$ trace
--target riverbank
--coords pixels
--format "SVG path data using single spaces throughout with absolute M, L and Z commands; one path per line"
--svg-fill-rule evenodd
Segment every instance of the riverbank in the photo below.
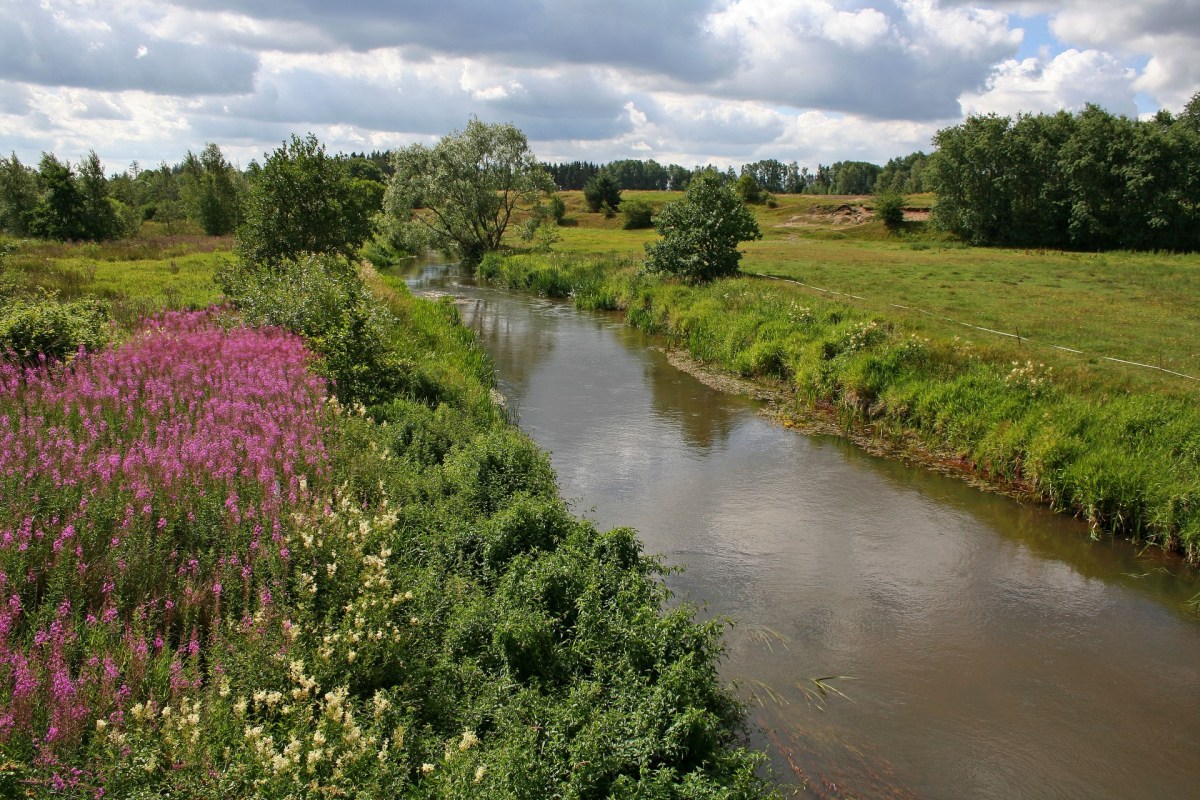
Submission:
M 792 391 L 797 411 L 825 406 L 835 414 L 842 429 L 865 429 L 887 441 L 914 439 L 941 461 L 958 462 L 986 480 L 1021 488 L 1057 510 L 1085 517 L 1095 533 L 1131 536 L 1180 552 L 1194 562 L 1200 555 L 1200 417 L 1190 392 L 1116 390 L 1102 379 L 1060 372 L 1039 359 L 1012 359 L 1012 351 L 975 341 L 969 336 L 942 337 L 907 325 L 904 319 L 874 314 L 845 302 L 816 297 L 793 285 L 741 277 L 694 288 L 639 273 L 633 261 L 570 255 L 493 257 L 484 261 L 479 275 L 508 286 L 554 296 L 572 296 L 580 308 L 621 309 L 630 324 L 664 336 L 702 362 L 743 378 L 782 382 Z
M 722 626 L 667 603 L 659 569 L 628 528 L 602 532 L 569 513 L 544 453 L 511 424 L 492 394 L 492 366 L 450 303 L 421 300 L 375 274 L 347 272 L 330 259 L 315 257 L 269 273 L 220 276 L 233 309 L 170 313 L 142 323 L 113 347 L 77 357 L 69 367 L 4 368 L 0 385 L 6 463 L 0 473 L 1 584 L 6 592 L 0 682 L 0 794 L 15 796 L 229 797 L 403 796 L 762 796 L 770 792 L 755 772 L 763 757 L 741 746 L 742 709 L 717 676 Z

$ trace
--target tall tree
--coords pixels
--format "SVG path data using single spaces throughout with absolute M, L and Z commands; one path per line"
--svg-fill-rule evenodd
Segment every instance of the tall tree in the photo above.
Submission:
M 533 210 L 543 196 L 554 191 L 555 183 L 535 158 L 523 133 L 511 124 L 486 124 L 473 117 L 463 131 L 453 131 L 431 148 L 417 144 L 396 152 L 393 157 L 394 174 L 385 198 L 385 214 L 403 226 L 423 231 L 435 247 L 456 252 L 468 263 L 476 263 L 486 252 L 498 249 L 515 213 Z
M 239 202 L 238 175 L 215 143 L 208 143 L 197 158 L 190 150 L 185 157 L 181 177 L 180 194 L 189 216 L 199 224 L 207 235 L 213 236 L 230 234 L 235 230 L 240 215 Z
M 76 184 L 76 175 L 68 162 L 59 161 L 52 153 L 43 153 L 38 170 L 38 181 L 42 195 L 32 215 L 29 228 L 31 234 L 44 238 L 62 240 L 77 240 L 85 238 L 85 229 L 83 223 L 83 199 Z
M 27 236 L 30 232 L 30 226 L 39 198 L 36 172 L 22 164 L 14 152 L 8 159 L 0 160 L 0 229 L 15 236 Z
M 244 262 L 261 266 L 271 266 L 304 253 L 330 253 L 352 258 L 358 247 L 370 236 L 372 229 L 371 216 L 377 209 L 371 205 L 373 199 L 356 189 L 343 161 L 327 155 L 324 145 L 310 134 L 302 139 L 295 135 L 269 155 L 263 165 L 250 170 L 244 208 L 244 222 L 239 230 L 237 252 Z

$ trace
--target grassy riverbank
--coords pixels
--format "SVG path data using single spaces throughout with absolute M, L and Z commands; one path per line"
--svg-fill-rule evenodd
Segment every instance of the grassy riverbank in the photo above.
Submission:
M 796 285 L 742 277 L 695 288 L 638 273 L 636 261 L 565 255 L 489 258 L 482 266 L 480 275 L 503 284 L 554 296 L 573 295 L 579 307 L 622 309 L 631 324 L 669 336 L 699 359 L 732 373 L 791 386 L 800 405 L 834 408 L 846 425 L 865 425 L 896 439 L 914 436 L 934 452 L 965 460 L 983 474 L 1020 485 L 1058 509 L 1086 517 L 1096 531 L 1134 536 L 1200 558 L 1200 419 L 1195 392 L 1157 375 L 1130 379 L 1126 374 L 1091 369 L 1088 363 L 1032 354 L 1016 343 L 935 326 L 914 325 L 905 315 L 878 314 L 853 302 L 833 300 Z
M 717 678 L 721 625 L 696 622 L 689 608 L 668 608 L 658 569 L 627 528 L 602 533 L 572 515 L 561 500 L 546 456 L 510 423 L 491 393 L 492 367 L 448 302 L 423 301 L 377 275 L 348 272 L 316 257 L 281 272 L 221 277 L 237 311 L 175 313 L 137 325 L 118 345 L 61 366 L 5 367 L 0 379 L 0 434 L 6 441 L 0 482 L 0 584 L 5 594 L 0 665 L 0 790 L 4 796 L 255 797 L 411 796 L 416 797 L 757 797 L 766 791 L 755 773 L 762 758 L 738 745 L 741 709 Z M 17 256 L 16 267 L 26 289 L 41 280 Z M 180 278 L 167 263 L 156 265 L 167 288 Z M 306 366 L 331 379 L 338 403 Z M 136 295 L 130 277 L 117 290 Z

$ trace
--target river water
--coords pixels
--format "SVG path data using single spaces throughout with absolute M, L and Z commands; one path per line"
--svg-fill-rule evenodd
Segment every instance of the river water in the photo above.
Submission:
M 413 267 L 407 276 L 413 288 L 459 295 L 464 319 L 496 360 L 498 384 L 526 432 L 550 453 L 565 498 L 601 528 L 628 525 L 638 529 L 646 550 L 685 570 L 666 579 L 678 598 L 731 621 L 722 671 L 752 712 L 754 744 L 770 751 L 775 774 L 806 796 L 960 798 L 1200 798 L 1200 617 L 1188 604 L 1200 591 L 1199 576 L 1178 561 L 1106 539 L 1093 541 L 1082 523 L 895 461 L 870 456 L 843 439 L 792 433 L 759 414 L 760 403 L 715 392 L 669 364 L 652 339 L 609 315 L 578 312 L 568 304 L 472 285 L 447 267 Z

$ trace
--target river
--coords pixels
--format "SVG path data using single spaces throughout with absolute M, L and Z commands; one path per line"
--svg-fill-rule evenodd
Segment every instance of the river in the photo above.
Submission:
M 1198 575 L 1178 560 L 1108 539 L 1091 540 L 1083 523 L 893 460 L 872 457 L 842 438 L 798 434 L 759 414 L 760 403 L 714 391 L 668 363 L 654 340 L 610 315 L 579 312 L 568 304 L 470 284 L 449 267 L 412 267 L 407 276 L 415 291 L 441 291 L 460 296 L 462 314 L 496 361 L 498 384 L 528 434 L 550 453 L 565 498 L 601 528 L 636 527 L 647 551 L 684 570 L 666 578 L 678 598 L 731 621 L 722 672 L 751 710 L 754 744 L 768 749 L 776 776 L 812 796 L 956 798 L 1189 798 L 1200 796 L 1200 617 L 1188 604 L 1200 591 Z

